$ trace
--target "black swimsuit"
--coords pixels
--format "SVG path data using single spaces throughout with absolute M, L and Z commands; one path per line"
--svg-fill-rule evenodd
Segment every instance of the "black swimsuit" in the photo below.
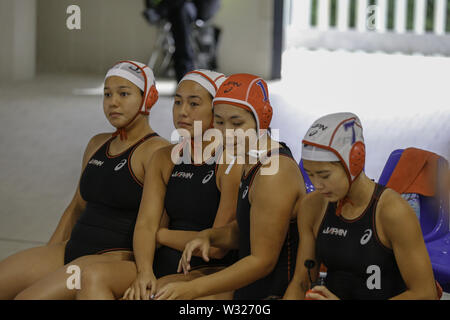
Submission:
M 368 206 L 361 216 L 353 220 L 347 220 L 341 216 L 336 216 L 336 203 L 329 204 L 318 232 L 316 243 L 316 256 L 318 261 L 323 263 L 327 268 L 327 276 L 325 282 L 326 287 L 340 299 L 359 299 L 363 300 L 376 299 L 388 299 L 405 291 L 406 287 L 400 272 L 392 249 L 385 247 L 378 238 L 375 221 L 375 214 L 378 201 L 385 188 L 377 184 Z
M 142 184 L 135 176 L 131 168 L 131 158 L 137 147 L 145 141 L 157 135 L 155 132 L 146 136 L 122 153 L 114 156 L 109 155 L 109 148 L 112 138 L 102 145 L 91 158 L 86 166 L 80 180 L 80 192 L 82 197 L 86 202 L 86 208 L 81 214 L 72 231 L 71 236 L 66 246 L 64 262 L 66 264 L 82 256 L 94 254 L 99 254 L 109 251 L 123 250 L 132 251 L 133 245 L 133 234 L 142 194 Z
M 169 220 L 169 230 L 199 231 L 213 227 L 220 201 L 220 192 L 217 187 L 216 180 L 216 173 L 217 167 L 216 163 L 209 164 L 205 163 L 199 165 L 182 163 L 174 166 L 169 180 L 167 186 L 165 198 L 165 207 Z M 163 246 L 155 251 L 154 264 L 154 271 L 157 278 L 170 274 L 177 273 L 177 268 L 182 252 L 166 246 Z M 234 260 L 235 253 L 232 250 L 225 258 L 218 260 L 212 259 L 207 263 L 202 258 L 193 256 L 190 263 L 193 268 L 202 266 L 221 265 L 225 266 L 231 264 Z
M 274 269 L 269 275 L 235 291 L 233 299 L 246 300 L 264 299 L 271 297 L 282 297 L 293 275 L 295 268 L 296 257 L 299 239 L 298 235 L 297 220 L 291 220 L 288 231 L 279 256 L 278 261 Z M 241 180 L 241 185 L 239 191 L 237 210 L 237 220 L 239 228 L 239 260 L 251 254 L 250 231 L 250 212 L 251 206 L 248 197 L 252 182 L 255 176 L 262 164 L 259 161 Z M 282 148 L 279 149 L 279 155 L 289 157 L 293 159 L 291 152 L 284 143 Z

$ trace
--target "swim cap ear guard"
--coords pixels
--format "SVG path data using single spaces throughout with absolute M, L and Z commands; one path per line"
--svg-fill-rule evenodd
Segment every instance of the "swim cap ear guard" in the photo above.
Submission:
M 268 89 L 267 84 L 262 78 L 258 78 L 253 80 L 250 84 L 249 89 L 248 96 L 247 100 L 250 105 L 252 105 L 256 113 L 255 117 L 257 117 L 259 121 L 259 126 L 258 130 L 263 129 L 268 129 L 270 125 L 272 119 L 273 113 L 273 109 L 270 103 L 269 98 L 269 93 Z
M 306 134 L 302 142 L 303 146 L 302 151 L 302 159 L 314 161 L 334 161 L 331 159 L 338 159 L 342 164 L 347 174 L 349 182 L 349 188 L 354 181 L 361 173 L 364 169 L 365 163 L 365 148 L 362 125 L 360 120 L 354 113 L 337 113 L 325 116 L 315 121 Z M 345 197 L 339 204 L 337 213 L 340 214 L 343 204 L 349 200 Z M 320 150 L 320 152 L 314 152 L 312 146 Z M 325 154 L 328 150 L 329 154 Z
M 357 177 L 363 171 L 365 164 L 365 144 L 360 141 L 359 141 L 352 145 L 352 147 L 349 156 L 349 170 L 351 175 Z
M 126 61 L 121 61 L 114 65 L 107 73 L 105 77 L 105 82 L 108 77 L 114 76 L 118 76 L 128 80 L 137 86 L 143 93 L 143 100 L 138 112 L 136 114 L 125 126 L 117 129 L 114 135 L 120 135 L 121 140 L 127 140 L 126 127 L 134 121 L 138 114 L 148 115 L 150 110 L 158 99 L 158 92 L 156 88 L 154 75 L 152 70 L 145 64 L 139 62 L 124 60 Z
M 159 94 L 157 90 L 155 85 L 153 84 L 150 88 L 149 92 L 146 99 L 144 106 L 145 106 L 145 110 L 143 111 L 141 110 L 140 112 L 145 115 L 149 115 L 149 112 L 150 110 L 157 101 L 159 97 Z

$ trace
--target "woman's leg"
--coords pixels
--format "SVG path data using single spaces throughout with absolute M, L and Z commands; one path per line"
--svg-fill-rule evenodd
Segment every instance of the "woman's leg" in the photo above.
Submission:
M 32 248 L 14 254 L 0 262 L 0 300 L 8 299 L 12 299 L 20 292 L 64 265 L 64 252 L 66 242 L 51 245 Z
M 91 264 L 83 269 L 81 279 L 81 289 L 77 291 L 76 298 L 80 300 L 95 300 L 120 299 L 135 279 L 137 274 L 136 266 L 134 261 L 117 261 L 115 262 L 107 262 Z M 191 271 L 188 275 L 180 274 L 173 274 L 158 279 L 157 284 L 157 289 L 171 282 L 184 281 L 188 281 L 219 271 L 223 267 L 209 267 Z M 229 300 L 233 298 L 233 292 L 227 292 L 200 298 L 207 300 Z
M 75 299 L 78 288 L 67 285 L 69 277 L 80 276 L 79 283 L 82 284 L 82 278 L 83 270 L 88 266 L 95 263 L 104 262 L 109 262 L 126 260 L 130 260 L 132 257 L 132 252 L 111 252 L 99 255 L 90 255 L 81 257 L 58 269 L 33 284 L 18 294 L 14 299 L 23 300 L 35 299 L 40 300 L 55 299 L 64 300 Z M 67 269 L 71 266 L 76 266 L 79 268 L 80 274 L 73 273 Z
M 107 300 L 120 299 L 135 279 L 137 275 L 137 269 L 134 261 L 117 261 L 115 262 L 105 262 L 92 264 L 83 269 L 81 280 L 81 289 L 77 291 L 76 300 Z
M 157 282 L 157 289 L 161 288 L 165 285 L 172 282 L 189 281 L 217 272 L 225 268 L 226 267 L 205 267 L 193 270 L 186 275 L 182 274 L 183 273 L 169 275 L 159 278 Z M 225 292 L 203 297 L 198 298 L 195 300 L 232 300 L 233 298 L 234 291 L 228 291 L 230 292 Z

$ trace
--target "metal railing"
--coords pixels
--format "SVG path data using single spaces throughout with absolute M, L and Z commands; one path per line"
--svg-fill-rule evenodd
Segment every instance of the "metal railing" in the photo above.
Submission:
M 411 53 L 437 54 L 450 55 L 450 0 L 288 0 L 287 5 L 289 13 L 288 24 L 288 37 L 289 45 L 299 46 L 304 45 L 311 47 L 323 47 L 331 49 L 352 49 L 388 51 L 397 51 Z M 331 35 L 336 39 L 330 39 Z

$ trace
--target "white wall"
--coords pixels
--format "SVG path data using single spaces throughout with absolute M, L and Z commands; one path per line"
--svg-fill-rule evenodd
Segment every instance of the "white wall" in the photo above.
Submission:
M 25 80 L 33 78 L 35 74 L 36 56 L 36 0 L 0 0 L 0 37 L 1 41 L 0 60 L 0 81 Z
M 112 0 L 47 0 L 38 2 L 38 40 L 37 44 L 38 72 L 102 73 L 114 63 L 122 59 L 130 59 L 147 62 L 152 42 L 155 37 L 155 30 L 150 27 L 141 15 L 143 8 L 143 1 L 137 0 L 126 1 Z M 69 30 L 66 26 L 66 20 L 69 16 L 66 12 L 67 7 L 72 4 L 77 4 L 81 9 L 81 30 Z
M 141 13 L 144 7 L 144 0 L 130 0 L 126 1 L 114 0 L 46 0 L 38 2 L 38 10 L 37 61 L 39 72 L 53 72 L 102 73 L 115 62 L 121 59 L 133 59 L 144 62 L 148 61 L 156 34 L 156 28 L 149 25 L 143 18 Z M 255 73 L 267 78 L 270 77 L 272 50 L 273 0 L 223 0 L 221 9 L 215 18 L 215 22 L 223 30 L 219 53 L 219 69 L 227 74 L 239 72 Z M 81 30 L 68 30 L 66 26 L 66 20 L 68 16 L 65 9 L 72 4 L 78 4 L 81 9 Z

